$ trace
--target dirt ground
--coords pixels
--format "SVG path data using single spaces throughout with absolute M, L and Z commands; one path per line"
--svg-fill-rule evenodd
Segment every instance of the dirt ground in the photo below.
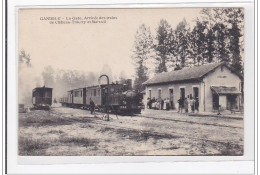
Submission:
M 135 116 L 118 116 L 118 118 L 114 115 L 110 113 L 110 121 L 106 121 L 102 120 L 102 114 L 97 114 L 97 116 L 91 115 L 89 111 L 62 107 L 53 107 L 50 111 L 36 110 L 25 113 L 19 113 L 19 155 L 24 156 L 130 156 L 153 155 L 197 155 L 195 156 L 204 155 L 243 155 L 244 139 L 243 120 L 216 117 L 194 116 L 189 116 L 186 114 L 181 114 L 171 111 L 159 111 L 151 110 L 143 111 L 142 114 Z

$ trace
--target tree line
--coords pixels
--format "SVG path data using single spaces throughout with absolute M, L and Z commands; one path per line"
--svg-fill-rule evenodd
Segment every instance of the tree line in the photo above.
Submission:
M 244 50 L 243 43 L 244 14 L 242 8 L 203 8 L 200 13 L 200 15 L 195 20 L 195 25 L 191 26 L 184 18 L 174 29 L 165 19 L 161 19 L 156 30 L 155 36 L 152 35 L 150 28 L 144 24 L 141 25 L 136 32 L 132 57 L 136 67 L 135 89 L 141 91 L 145 89 L 142 83 L 148 79 L 150 73 L 159 73 L 182 69 L 186 67 L 191 67 L 216 62 L 222 62 L 224 61 L 238 72 L 243 74 L 243 61 L 242 57 Z

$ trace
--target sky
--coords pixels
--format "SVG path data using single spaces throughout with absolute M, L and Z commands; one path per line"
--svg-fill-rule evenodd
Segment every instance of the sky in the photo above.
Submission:
M 131 58 L 136 30 L 141 24 L 145 24 L 146 26 L 150 27 L 152 34 L 155 34 L 156 29 L 161 19 L 166 19 L 173 28 L 185 18 L 188 23 L 192 23 L 199 15 L 201 9 L 197 8 L 171 8 L 167 9 L 23 9 L 19 11 L 18 49 L 30 54 L 32 67 L 31 72 L 36 76 L 40 75 L 44 67 L 50 65 L 55 69 L 63 69 L 76 70 L 90 72 L 100 72 L 106 63 L 112 70 L 113 75 L 119 76 L 120 72 L 124 71 L 129 78 L 133 78 L 135 72 L 135 68 Z M 53 17 L 60 18 L 55 21 L 64 21 L 69 18 L 78 17 L 83 19 L 89 17 L 113 17 L 117 19 L 107 20 L 106 23 L 95 24 L 91 23 L 81 24 L 50 24 L 50 20 L 44 20 L 48 17 Z

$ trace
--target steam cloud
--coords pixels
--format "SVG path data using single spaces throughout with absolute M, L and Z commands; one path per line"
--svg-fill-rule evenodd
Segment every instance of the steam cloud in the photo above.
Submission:
M 34 67 L 21 63 L 19 65 L 19 92 L 18 90 L 19 96 L 19 103 L 24 104 L 27 106 L 32 106 L 32 90 L 36 87 L 40 87 L 44 86 L 48 87 L 53 88 L 53 99 L 56 98 L 57 100 L 61 97 L 65 96 L 67 91 L 73 89 L 85 87 L 89 86 L 98 85 L 98 79 L 101 74 L 105 74 L 109 76 L 110 80 L 110 84 L 113 81 L 117 81 L 116 75 L 113 76 L 112 70 L 109 65 L 105 64 L 100 72 L 86 72 L 75 70 L 71 70 L 55 69 L 51 66 L 46 66 L 40 75 L 36 75 L 31 72 L 36 72 Z M 119 76 L 119 80 L 126 79 L 126 72 L 122 71 Z M 106 78 L 102 78 L 100 82 L 102 84 L 106 84 L 107 82 Z

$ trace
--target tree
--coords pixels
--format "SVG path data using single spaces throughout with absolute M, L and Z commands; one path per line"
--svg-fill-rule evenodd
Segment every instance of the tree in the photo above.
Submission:
M 227 22 L 230 23 L 231 27 L 229 30 L 230 41 L 230 45 L 229 49 L 230 51 L 231 65 L 233 68 L 241 73 L 243 73 L 241 51 L 243 51 L 243 45 L 241 45 L 242 40 L 241 37 L 243 36 L 242 33 L 241 29 L 245 26 L 243 24 L 244 18 L 244 14 L 242 9 L 240 8 L 226 8 L 228 9 L 224 9 L 224 12 L 227 17 Z
M 214 51 L 213 55 L 216 60 L 214 61 L 220 62 L 218 61 L 222 62 L 223 61 L 228 62 L 228 58 L 229 52 L 228 48 L 229 46 L 228 41 L 229 43 L 229 38 L 225 37 L 228 35 L 228 30 L 226 26 L 222 23 L 217 23 L 213 26 L 212 30 L 214 35 L 213 37 L 214 43 L 213 42 Z
M 136 71 L 135 82 L 134 86 L 136 90 L 140 91 L 144 90 L 144 86 L 141 84 L 144 82 L 148 79 L 148 75 L 147 72 L 148 70 L 146 66 L 146 62 L 150 59 L 152 59 L 154 51 L 153 50 L 153 39 L 150 30 L 150 28 L 145 26 L 143 23 L 138 29 L 135 35 L 134 49 L 133 52 L 132 58 L 136 67 Z
M 240 53 L 240 45 L 239 38 L 241 37 L 240 30 L 238 27 L 238 26 L 235 22 L 233 25 L 232 23 L 232 27 L 229 31 L 230 35 L 230 45 L 229 49 L 230 51 L 231 65 L 233 68 L 241 73 L 243 71 L 241 63 L 242 61 Z
M 29 52 L 27 55 L 26 52 L 23 50 L 21 50 L 19 54 L 19 59 L 18 57 L 19 65 L 19 66 L 24 63 L 25 63 L 27 67 L 30 67 L 31 65 L 31 60 Z
M 29 105 L 31 105 L 31 91 L 34 85 L 33 86 L 32 70 L 30 54 L 25 52 L 25 50 L 21 50 L 18 55 L 18 72 L 19 70 L 18 77 L 19 84 L 18 93 L 18 102 L 22 104 Z
M 176 62 L 175 70 L 181 69 L 189 65 L 186 64 L 187 61 L 190 64 L 192 64 L 192 56 L 191 58 L 192 53 L 191 48 L 192 48 L 190 40 L 191 40 L 191 35 L 190 28 L 184 17 L 184 19 L 177 25 L 175 32 L 176 44 L 175 46 L 176 48 L 177 61 Z
M 206 21 L 210 21 L 210 25 L 209 25 L 213 30 L 218 31 L 217 34 L 221 36 L 215 36 L 216 40 L 218 37 L 218 41 L 215 41 L 215 46 L 213 47 L 216 47 L 216 42 L 218 47 L 217 47 L 215 51 L 214 50 L 215 55 L 223 57 L 219 60 L 226 61 L 234 68 L 239 72 L 242 73 L 243 71 L 243 64 L 242 57 L 241 53 L 244 51 L 243 40 L 244 17 L 244 13 L 242 8 L 204 8 L 201 12 L 202 16 L 202 20 Z M 224 44 L 226 50 L 222 49 L 220 46 Z M 223 34 L 224 38 L 221 38 Z
M 206 26 L 205 22 L 202 22 L 197 19 L 196 24 L 193 29 L 191 33 L 192 52 L 192 56 L 194 60 L 194 65 L 200 65 L 204 64 L 204 55 L 206 51 Z
M 214 58 L 213 54 L 214 50 L 214 44 L 213 46 L 214 40 L 214 34 L 212 28 L 208 27 L 207 29 L 206 40 L 206 51 L 204 55 L 204 58 L 205 56 L 207 62 L 209 63 L 213 62 L 213 58 Z
M 171 55 L 171 51 L 172 37 L 173 31 L 171 27 L 166 20 L 162 19 L 163 20 L 160 20 L 159 26 L 158 26 L 156 34 L 156 40 L 157 42 L 155 46 L 155 49 L 157 53 L 156 60 L 158 61 L 158 65 L 156 69 L 156 73 L 167 72 L 167 68 L 166 64 L 168 60 L 170 53 Z

